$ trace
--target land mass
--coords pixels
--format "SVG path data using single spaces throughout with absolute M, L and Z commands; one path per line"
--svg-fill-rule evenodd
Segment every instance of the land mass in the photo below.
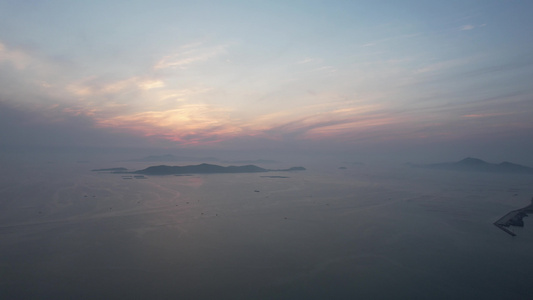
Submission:
M 225 173 L 256 173 L 261 172 L 284 171 L 301 171 L 306 169 L 302 167 L 294 167 L 287 169 L 280 169 L 276 170 L 266 169 L 253 165 L 237 166 L 227 166 L 227 167 L 216 165 L 203 163 L 198 165 L 178 166 L 169 166 L 165 165 L 153 166 L 133 172 L 132 173 L 148 175 L 168 175 L 191 174 L 202 174 Z
M 512 236 L 516 236 L 516 234 L 508 228 L 511 226 L 524 227 L 523 217 L 527 217 L 529 213 L 533 213 L 533 199 L 532 197 L 531 204 L 523 208 L 516 210 L 511 211 L 496 221 L 494 225 Z
M 409 164 L 410 166 L 441 170 L 465 171 L 472 172 L 480 172 L 503 173 L 510 173 L 533 174 L 533 168 L 509 162 L 504 162 L 497 164 L 489 163 L 480 159 L 468 157 L 460 161 L 448 163 L 426 164 L 425 165 Z

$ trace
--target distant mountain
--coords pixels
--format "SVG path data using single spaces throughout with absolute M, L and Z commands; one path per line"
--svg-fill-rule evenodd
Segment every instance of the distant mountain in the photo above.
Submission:
M 431 169 L 448 170 L 460 171 L 479 172 L 504 173 L 512 173 L 533 174 L 533 168 L 509 162 L 504 162 L 497 164 L 489 163 L 480 159 L 469 157 L 457 162 L 432 164 L 420 165 L 410 164 L 410 166 L 427 168 Z
M 288 169 L 278 170 L 271 170 L 262 168 L 254 165 L 236 166 L 231 166 L 225 167 L 217 165 L 203 163 L 198 165 L 180 166 L 169 166 L 163 165 L 157 166 L 153 166 L 137 171 L 133 172 L 133 173 L 149 175 L 167 175 L 190 174 L 200 174 L 223 173 L 252 173 L 276 171 L 300 171 L 306 169 L 302 167 L 293 167 Z

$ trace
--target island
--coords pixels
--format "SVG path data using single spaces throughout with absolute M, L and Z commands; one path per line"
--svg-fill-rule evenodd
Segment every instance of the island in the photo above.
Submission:
M 516 236 L 516 234 L 508 228 L 511 226 L 524 227 L 523 217 L 527 217 L 529 213 L 533 213 L 533 197 L 531 200 L 531 204 L 523 208 L 516 210 L 511 211 L 496 221 L 494 225 L 512 236 Z
M 278 172 L 300 171 L 307 170 L 303 167 L 294 167 L 287 169 L 265 169 L 254 165 L 234 166 L 227 166 L 227 167 L 211 164 L 204 163 L 199 165 L 177 166 L 169 166 L 165 165 L 153 166 L 140 170 L 132 172 L 130 173 L 148 175 L 170 175 L 193 174 L 204 174 L 227 173 L 248 173 L 271 172 L 277 171 Z M 119 173 L 126 173 L 124 172 L 116 172 Z

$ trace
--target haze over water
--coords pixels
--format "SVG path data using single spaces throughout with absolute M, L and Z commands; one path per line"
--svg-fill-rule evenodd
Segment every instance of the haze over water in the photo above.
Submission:
M 505 297 L 528 298 L 533 234 L 529 223 L 514 239 L 493 226 L 492 222 L 505 212 L 528 203 L 533 190 L 530 176 L 431 171 L 400 166 L 391 168 L 347 165 L 347 169 L 312 166 L 306 171 L 285 173 L 219 174 L 184 176 L 150 176 L 146 179 L 123 179 L 121 174 L 89 172 L 93 164 L 50 163 L 31 167 L 32 172 L 17 168 L 8 171 L 0 192 L 2 201 L 1 218 L 2 287 L 0 292 L 3 299 L 58 298 L 117 298 L 264 299 L 438 298 L 477 298 L 494 299 Z M 121 163 L 135 169 L 146 163 Z M 283 175 L 290 178 L 270 178 L 265 176 Z

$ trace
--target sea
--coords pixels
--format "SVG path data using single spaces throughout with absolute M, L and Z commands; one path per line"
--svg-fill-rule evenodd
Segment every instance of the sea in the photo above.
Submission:
M 507 212 L 529 205 L 533 196 L 533 176 L 428 170 L 404 165 L 340 164 L 304 165 L 307 171 L 257 173 L 130 177 L 126 174 L 91 171 L 96 168 L 126 167 L 131 170 L 138 170 L 153 164 L 142 162 L 105 163 L 79 161 L 75 162 L 45 162 L 33 164 L 4 163 L 0 178 L 0 299 L 503 299 L 531 299 L 533 283 L 533 222 L 525 218 L 525 227 L 513 229 L 518 235 L 514 238 L 492 224 Z

